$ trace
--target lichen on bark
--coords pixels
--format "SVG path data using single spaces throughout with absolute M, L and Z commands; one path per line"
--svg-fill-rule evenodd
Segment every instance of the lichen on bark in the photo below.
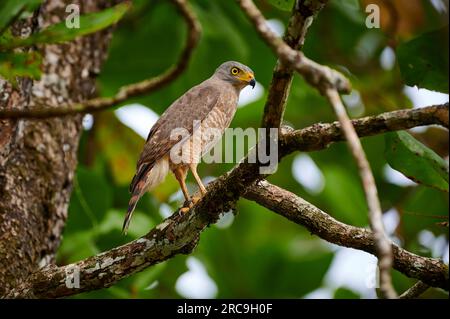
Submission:
M 82 131 L 80 115 L 65 117 L 41 120 L 0 120 L 0 295 L 4 295 L 13 287 L 24 281 L 30 274 L 54 261 L 54 256 L 60 242 L 62 232 L 67 216 L 67 212 L 77 160 L 78 141 Z M 17 87 L 0 78 L 0 109 L 8 108 L 31 109 L 43 106 L 56 107 L 92 98 L 95 94 L 95 79 L 105 58 L 110 37 L 111 30 L 105 30 L 95 34 L 80 38 L 72 42 L 58 45 L 46 45 L 30 48 L 39 51 L 43 56 L 42 73 L 40 80 L 19 79 Z M 44 2 L 35 13 L 33 18 L 15 23 L 13 27 L 15 34 L 25 36 L 49 25 L 63 20 L 67 14 L 64 10 L 69 3 L 78 3 L 82 12 L 95 12 L 113 4 L 113 2 L 105 0 L 67 1 L 53 0 Z

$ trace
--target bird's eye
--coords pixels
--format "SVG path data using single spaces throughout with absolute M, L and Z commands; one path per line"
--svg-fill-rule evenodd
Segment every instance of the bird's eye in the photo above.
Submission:
M 233 75 L 237 75 L 239 73 L 239 69 L 235 67 L 234 66 L 231 70 L 231 74 Z

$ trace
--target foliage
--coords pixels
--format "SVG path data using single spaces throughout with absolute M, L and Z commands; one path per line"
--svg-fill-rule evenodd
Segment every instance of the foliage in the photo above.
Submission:
M 11 82 L 15 83 L 16 77 L 28 77 L 34 79 L 39 79 L 41 74 L 40 70 L 40 66 L 42 62 L 42 58 L 39 52 L 12 52 L 4 53 L 0 52 L 0 74 L 6 79 Z
M 5 31 L 7 27 L 19 17 L 24 11 L 33 12 L 38 5 L 43 1 L 41 0 L 4 0 L 0 9 L 0 35 Z
M 390 165 L 415 181 L 448 192 L 448 164 L 439 155 L 416 140 L 412 136 L 406 132 L 401 131 L 386 134 L 386 157 Z
M 356 93 L 349 111 L 360 116 L 403 108 L 412 104 L 402 90 L 405 83 L 447 93 L 446 42 L 433 40 L 434 30 L 440 30 L 447 21 L 426 1 L 412 1 L 421 8 L 415 13 L 422 24 L 410 25 L 408 34 L 386 28 L 366 29 L 364 6 L 352 1 L 332 1 L 318 16 L 310 28 L 304 47 L 305 54 L 317 61 L 344 70 L 351 79 Z M 325 277 L 338 251 L 302 228 L 246 200 L 239 200 L 237 214 L 229 226 L 215 225 L 203 233 L 199 245 L 193 255 L 205 265 L 208 274 L 218 287 L 217 297 L 303 297 L 314 290 L 328 285 Z M 183 201 L 175 179 L 171 176 L 153 192 L 141 199 L 127 236 L 122 236 L 120 232 L 129 197 L 127 186 L 134 172 L 134 164 L 145 140 L 110 113 L 94 115 L 94 127 L 84 131 L 80 145 L 78 168 L 63 241 L 58 256 L 58 263 L 72 262 L 125 243 L 144 234 L 163 219 L 163 212 L 172 211 Z M 443 135 L 430 129 L 426 134 L 401 132 L 365 138 L 363 144 L 374 173 L 384 211 L 395 209 L 399 214 L 400 221 L 393 233 L 405 248 L 421 255 L 432 255 L 432 250 L 419 244 L 419 235 L 424 229 L 448 241 L 448 229 L 436 224 L 448 218 L 448 197 L 448 175 L 443 170 L 448 152 L 448 136 L 441 144 L 429 143 Z M 236 60 L 251 66 L 266 92 L 258 100 L 239 109 L 230 127 L 259 127 L 266 96 L 276 58 L 263 42 L 233 1 L 190 0 L 203 28 L 202 39 L 186 72 L 169 86 L 150 95 L 132 99 L 126 103 L 139 103 L 160 114 L 179 96 L 191 87 L 209 77 L 219 64 L 227 60 Z M 159 74 L 174 62 L 182 47 L 186 31 L 182 19 L 169 1 L 139 0 L 133 6 L 114 32 L 108 59 L 103 67 L 98 83 L 101 96 L 111 96 L 121 86 Z M 295 154 L 286 158 L 269 181 L 296 193 L 343 222 L 358 226 L 367 226 L 367 208 L 355 165 L 345 143 L 338 143 L 325 150 L 309 154 L 321 171 L 325 181 L 324 189 L 313 195 L 292 173 Z M 180 296 L 175 287 L 177 279 L 187 271 L 186 256 L 178 256 L 168 261 L 131 276 L 110 288 L 79 295 L 75 298 L 159 298 Z M 334 115 L 324 98 L 319 95 L 299 77 L 295 75 L 285 115 L 285 122 L 295 128 L 302 128 L 314 123 L 334 121 Z M 267 18 L 280 20 L 286 26 L 293 1 L 262 0 L 256 2 Z M 411 186 L 398 185 L 387 179 L 384 172 L 387 165 L 425 185 Z M 199 169 L 201 176 L 217 177 L 231 168 L 233 164 L 200 164 Z M 361 298 L 361 293 L 349 287 L 340 287 L 332 294 L 336 298 Z M 396 53 L 394 67 L 381 68 L 380 58 L 386 47 Z M 398 291 L 406 290 L 414 281 L 396 273 L 394 283 Z M 48 41 L 47 36 L 37 35 L 17 43 L 28 46 L 33 41 Z M 21 71 L 20 64 L 15 70 L 22 76 L 38 76 L 32 71 Z M 442 297 L 442 292 L 430 290 L 431 297 Z M 80 34 L 64 34 L 63 40 L 72 39 Z M 189 175 L 189 188 L 195 189 L 193 179 Z M 117 15 L 106 22 L 103 27 L 116 21 Z M 95 21 L 88 31 L 97 30 Z
M 90 34 L 103 29 L 115 23 L 121 19 L 130 6 L 128 2 L 119 4 L 100 12 L 88 14 L 80 16 L 79 23 L 79 28 L 68 28 L 65 21 L 51 25 L 44 29 L 27 37 L 13 36 L 11 29 L 7 27 L 26 9 L 31 11 L 39 5 L 41 1 L 34 0 L 10 1 L 8 0 L 0 11 L 0 73 L 4 78 L 14 82 L 16 77 L 29 77 L 35 79 L 40 78 L 40 67 L 42 60 L 38 53 L 17 52 L 13 52 L 13 48 L 23 47 L 27 47 L 39 44 L 60 43 L 70 41 L 78 37 Z
M 295 2 L 294 0 L 269 0 L 269 3 L 281 10 L 289 11 L 292 9 Z
M 449 65 L 448 36 L 448 28 L 443 28 L 438 30 L 426 33 L 414 39 L 399 46 L 397 53 L 401 72 L 406 84 L 413 86 L 416 85 L 420 87 L 442 92 L 448 93 L 448 69 Z M 430 45 L 430 43 L 441 43 L 441 45 Z
M 129 7 L 128 3 L 117 4 L 116 6 L 97 13 L 86 14 L 80 17 L 79 28 L 68 28 L 66 25 L 66 21 L 52 25 L 26 38 L 21 38 L 17 37 L 8 41 L 8 42 L 0 44 L 3 49 L 10 49 L 18 47 L 25 47 L 42 43 L 60 43 L 69 41 L 81 36 L 93 33 L 105 28 L 117 22 L 125 13 Z

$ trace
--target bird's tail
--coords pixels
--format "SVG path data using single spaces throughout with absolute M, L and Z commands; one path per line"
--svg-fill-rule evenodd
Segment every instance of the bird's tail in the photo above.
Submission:
M 168 173 L 169 169 L 169 163 L 168 158 L 163 158 L 156 163 L 153 167 L 149 168 L 148 167 L 142 172 L 138 172 L 133 180 L 131 188 L 132 194 L 128 206 L 127 214 L 126 214 L 122 229 L 122 233 L 126 234 L 129 226 L 132 215 L 139 200 L 142 195 L 148 190 L 150 190 L 162 182 L 165 178 Z
M 130 199 L 128 206 L 127 214 L 126 214 L 123 225 L 122 230 L 123 234 L 125 234 L 126 235 L 128 230 L 129 224 L 131 220 L 132 215 L 138 202 L 140 198 L 140 194 L 138 193 L 134 193 Z

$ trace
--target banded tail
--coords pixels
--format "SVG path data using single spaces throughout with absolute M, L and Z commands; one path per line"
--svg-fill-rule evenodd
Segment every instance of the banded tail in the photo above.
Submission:
M 133 194 L 129 201 L 127 213 L 125 217 L 122 229 L 122 233 L 125 235 L 126 235 L 128 230 L 129 224 L 131 220 L 132 215 L 138 202 L 140 198 L 140 194 L 138 192 L 137 194 Z
M 150 167 L 148 165 L 144 164 L 139 168 L 130 186 L 130 191 L 132 195 L 129 202 L 128 207 L 127 213 L 125 217 L 122 229 L 123 234 L 127 235 L 127 232 L 133 213 L 140 198 L 146 191 L 152 189 L 163 181 L 168 173 L 169 169 L 169 163 L 168 158 L 163 158 L 157 162 L 154 166 Z

